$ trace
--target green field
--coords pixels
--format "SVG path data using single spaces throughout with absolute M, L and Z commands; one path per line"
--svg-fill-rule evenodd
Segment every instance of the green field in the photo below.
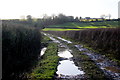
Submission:
M 52 27 L 57 27 L 55 28 L 59 27 L 63 27 L 64 29 L 64 27 L 69 28 L 67 27 L 72 28 L 82 28 L 87 27 L 87 29 L 89 25 L 89 28 L 96 27 L 100 27 L 98 28 L 105 27 L 117 27 L 118 25 L 118 21 L 104 21 L 102 22 L 70 22 L 58 25 L 52 25 L 48 26 L 49 28 Z
M 68 29 L 56 28 L 46 28 L 42 30 L 45 31 L 63 31 L 76 30 L 83 30 L 81 29 Z
M 44 31 L 63 31 L 74 30 L 78 30 L 92 28 L 111 28 L 118 27 L 118 21 L 104 21 L 102 22 L 70 22 L 62 24 L 54 25 L 50 25 L 46 27 L 44 27 L 46 28 L 42 30 Z

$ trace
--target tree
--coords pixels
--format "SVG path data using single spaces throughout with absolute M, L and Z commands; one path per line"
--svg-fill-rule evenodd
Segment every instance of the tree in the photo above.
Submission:
M 82 19 L 81 15 L 79 19 L 81 20 Z
M 54 21 L 56 15 L 55 14 L 51 14 L 53 15 L 51 16 Z
M 100 20 L 96 19 L 95 18 L 96 22 Z
M 104 14 L 103 13 L 100 17 L 104 20 L 107 16 Z
M 110 21 L 111 15 L 111 14 L 108 14 L 109 19 Z
M 72 16 L 67 16 L 69 22 L 73 22 L 74 21 L 74 17 Z
M 47 19 L 49 16 L 47 14 L 43 14 L 43 19 Z
M 77 17 L 75 17 L 75 21 L 77 21 L 78 23 L 79 19 L 78 17 Z
M 33 18 L 32 17 L 31 15 L 27 15 L 27 18 L 28 20 Z
M 61 13 L 58 15 L 58 19 L 59 23 L 63 23 L 67 22 L 68 18 L 67 20 L 67 16 Z
M 32 16 L 31 15 L 27 15 L 27 17 L 26 17 L 29 23 L 32 23 Z

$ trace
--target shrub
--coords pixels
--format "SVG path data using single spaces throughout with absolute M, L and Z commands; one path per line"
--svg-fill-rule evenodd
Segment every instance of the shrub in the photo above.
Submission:
M 2 70 L 3 79 L 18 79 L 19 76 L 30 69 L 33 65 L 34 63 L 38 58 L 38 56 L 40 52 L 41 42 L 40 43 L 41 37 L 41 36 L 40 32 L 36 29 L 31 27 L 27 27 L 15 24 L 16 25 L 12 24 L 9 24 L 9 22 L 5 23 L 6 22 L 3 22 L 2 27 L 2 50 L 3 66 L 2 64 L 3 68 L 3 72 Z

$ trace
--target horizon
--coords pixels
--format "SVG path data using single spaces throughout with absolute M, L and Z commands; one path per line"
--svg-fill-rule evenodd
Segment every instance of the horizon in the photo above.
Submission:
M 94 18 L 100 18 L 100 16 L 104 14 L 106 15 L 111 14 L 111 19 L 117 19 L 118 17 L 118 3 L 120 0 L 90 0 L 91 1 L 87 0 L 75 0 L 77 1 L 73 0 L 30 0 L 32 1 L 25 0 L 27 1 L 22 0 L 16 1 L 17 0 L 13 0 L 7 1 L 9 0 L 5 0 L 0 2 L 2 3 L 0 6 L 1 13 L 0 18 L 1 19 L 17 19 L 26 18 L 27 15 L 31 15 L 34 18 L 39 18 L 43 17 L 44 14 L 47 14 L 49 16 L 54 15 L 52 14 L 57 15 L 60 13 L 62 13 L 66 15 L 67 16 L 81 17 L 83 18 L 87 17 Z

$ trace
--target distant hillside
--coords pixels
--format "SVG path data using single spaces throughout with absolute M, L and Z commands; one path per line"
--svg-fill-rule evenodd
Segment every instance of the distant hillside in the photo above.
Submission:
M 50 25 L 44 28 L 57 28 L 70 29 L 74 29 L 87 28 L 105 28 L 110 27 L 108 28 L 113 27 L 118 27 L 118 21 L 105 21 L 101 22 L 70 22 L 62 24 L 54 25 Z

